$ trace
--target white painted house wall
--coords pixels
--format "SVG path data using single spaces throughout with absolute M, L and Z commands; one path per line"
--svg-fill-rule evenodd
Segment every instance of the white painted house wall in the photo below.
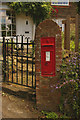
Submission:
M 17 15 L 16 18 L 16 35 L 24 35 L 26 37 L 30 37 L 29 41 L 32 40 L 34 40 L 35 30 L 35 24 L 34 24 L 32 19 L 30 17 L 23 14 L 19 15 Z M 26 21 L 28 21 L 28 24 L 26 24 Z M 28 32 L 30 33 L 27 33 Z

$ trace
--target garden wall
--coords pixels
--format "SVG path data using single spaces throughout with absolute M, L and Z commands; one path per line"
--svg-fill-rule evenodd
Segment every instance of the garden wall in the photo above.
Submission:
M 36 97 L 37 107 L 38 105 L 39 109 L 44 110 L 50 110 L 57 111 L 58 109 L 60 95 L 60 91 L 54 88 L 57 88 L 56 84 L 59 82 L 59 77 L 58 79 L 60 67 L 62 60 L 62 47 L 61 32 L 60 28 L 54 21 L 50 20 L 46 20 L 44 21 L 38 25 L 37 29 L 36 30 L 35 46 L 35 60 L 36 82 Z M 56 62 L 55 64 L 56 72 L 56 76 L 50 76 L 46 77 L 41 75 L 41 44 L 40 39 L 43 37 L 55 37 L 55 58 Z

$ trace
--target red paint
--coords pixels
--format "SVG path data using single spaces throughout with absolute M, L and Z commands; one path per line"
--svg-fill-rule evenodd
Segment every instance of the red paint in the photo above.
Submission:
M 55 37 L 45 37 L 41 38 L 41 75 L 44 76 L 55 76 Z

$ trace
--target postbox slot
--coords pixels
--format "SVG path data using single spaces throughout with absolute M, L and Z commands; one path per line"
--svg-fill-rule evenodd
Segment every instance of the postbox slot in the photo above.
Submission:
M 44 47 L 52 47 L 54 45 L 41 45 Z

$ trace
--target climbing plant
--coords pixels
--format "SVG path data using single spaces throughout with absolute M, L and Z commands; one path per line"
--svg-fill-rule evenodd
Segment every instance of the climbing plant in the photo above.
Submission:
M 52 11 L 52 8 L 49 2 L 12 2 L 8 3 L 9 7 L 14 10 L 15 13 L 18 14 L 24 13 L 26 16 L 31 16 L 33 20 L 33 22 L 37 24 L 38 25 L 41 21 L 45 19 L 50 18 L 50 15 Z

